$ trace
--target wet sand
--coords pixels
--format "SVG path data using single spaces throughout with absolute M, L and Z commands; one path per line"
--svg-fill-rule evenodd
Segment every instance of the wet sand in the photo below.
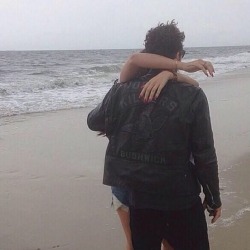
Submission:
M 0 119 L 0 250 L 47 250 L 51 249 L 76 250 L 115 250 L 124 249 L 124 237 L 117 216 L 110 206 L 111 200 L 110 189 L 102 184 L 103 163 L 107 138 L 97 137 L 95 133 L 87 129 L 86 119 L 89 109 L 73 110 L 27 115 Z M 207 95 L 209 101 L 215 140 L 220 167 L 221 190 L 223 205 L 223 216 L 214 226 L 209 223 L 209 234 L 211 241 L 211 249 L 220 250 L 250 249 L 250 186 L 249 182 L 250 172 L 250 115 L 249 111 L 250 83 L 250 70 L 246 69 L 239 72 L 234 72 L 207 80 L 200 84 Z
M 123 236 L 116 216 L 110 206 L 111 200 L 110 189 L 102 184 L 103 162 L 107 138 L 97 138 L 95 134 L 88 130 L 86 124 L 86 116 L 89 110 L 84 109 L 32 115 L 1 119 L 0 134 L 0 215 L 0 250 L 34 250 L 61 249 L 66 250 L 119 249 L 123 242 Z
M 209 102 L 213 127 L 216 148 L 218 157 L 220 173 L 220 182 L 223 207 L 223 211 L 222 218 L 214 225 L 209 225 L 211 249 L 218 250 L 224 249 L 231 250 L 239 249 L 240 250 L 249 250 L 250 248 L 250 190 L 250 116 L 250 69 L 244 69 L 243 70 L 226 74 L 209 80 L 209 84 L 201 85 L 207 95 Z

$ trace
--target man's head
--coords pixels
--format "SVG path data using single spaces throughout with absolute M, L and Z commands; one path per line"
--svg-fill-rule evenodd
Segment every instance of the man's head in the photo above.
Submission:
M 169 23 L 168 21 L 166 24 L 160 23 L 157 27 L 153 28 L 152 28 L 147 32 L 145 40 L 144 39 L 145 44 L 145 48 L 144 52 L 156 54 L 168 57 L 169 58 L 175 59 L 175 58 L 179 59 L 181 58 L 181 54 L 183 51 L 183 44 L 185 37 L 185 36 L 184 32 L 180 32 L 180 31 L 177 27 L 177 23 L 173 20 Z

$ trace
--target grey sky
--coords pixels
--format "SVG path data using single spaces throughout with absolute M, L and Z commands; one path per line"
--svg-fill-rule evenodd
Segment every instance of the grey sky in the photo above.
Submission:
M 186 33 L 185 46 L 214 46 L 237 45 L 250 45 L 250 0 L 244 0 L 126 0 L 0 0 L 0 50 L 27 50 L 60 49 L 86 49 L 141 48 L 147 30 L 161 22 L 174 19 L 179 23 L 178 27 Z

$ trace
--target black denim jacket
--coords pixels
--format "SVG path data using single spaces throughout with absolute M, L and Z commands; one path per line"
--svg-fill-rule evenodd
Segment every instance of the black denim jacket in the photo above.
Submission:
M 135 191 L 147 193 L 151 195 L 156 194 L 164 198 L 167 208 L 175 199 L 179 201 L 183 198 L 183 205 L 178 201 L 180 208 L 185 206 L 189 196 L 191 200 L 200 193 L 200 183 L 202 187 L 206 201 L 211 208 L 217 208 L 221 206 L 219 190 L 218 167 L 211 126 L 208 104 L 205 94 L 200 88 L 184 83 L 168 83 L 156 100 L 146 104 L 139 97 L 141 88 L 153 75 L 147 75 L 138 79 L 124 83 L 115 83 L 105 97 L 102 103 L 89 113 L 87 121 L 90 130 L 104 132 L 109 139 L 109 143 L 106 151 L 103 183 L 107 185 L 128 188 Z

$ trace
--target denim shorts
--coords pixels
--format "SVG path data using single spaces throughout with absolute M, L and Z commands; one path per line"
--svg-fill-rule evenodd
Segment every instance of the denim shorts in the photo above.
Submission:
M 118 187 L 111 187 L 112 193 L 112 205 L 114 208 L 116 210 L 120 208 L 128 212 L 129 208 L 129 194 L 128 190 Z

